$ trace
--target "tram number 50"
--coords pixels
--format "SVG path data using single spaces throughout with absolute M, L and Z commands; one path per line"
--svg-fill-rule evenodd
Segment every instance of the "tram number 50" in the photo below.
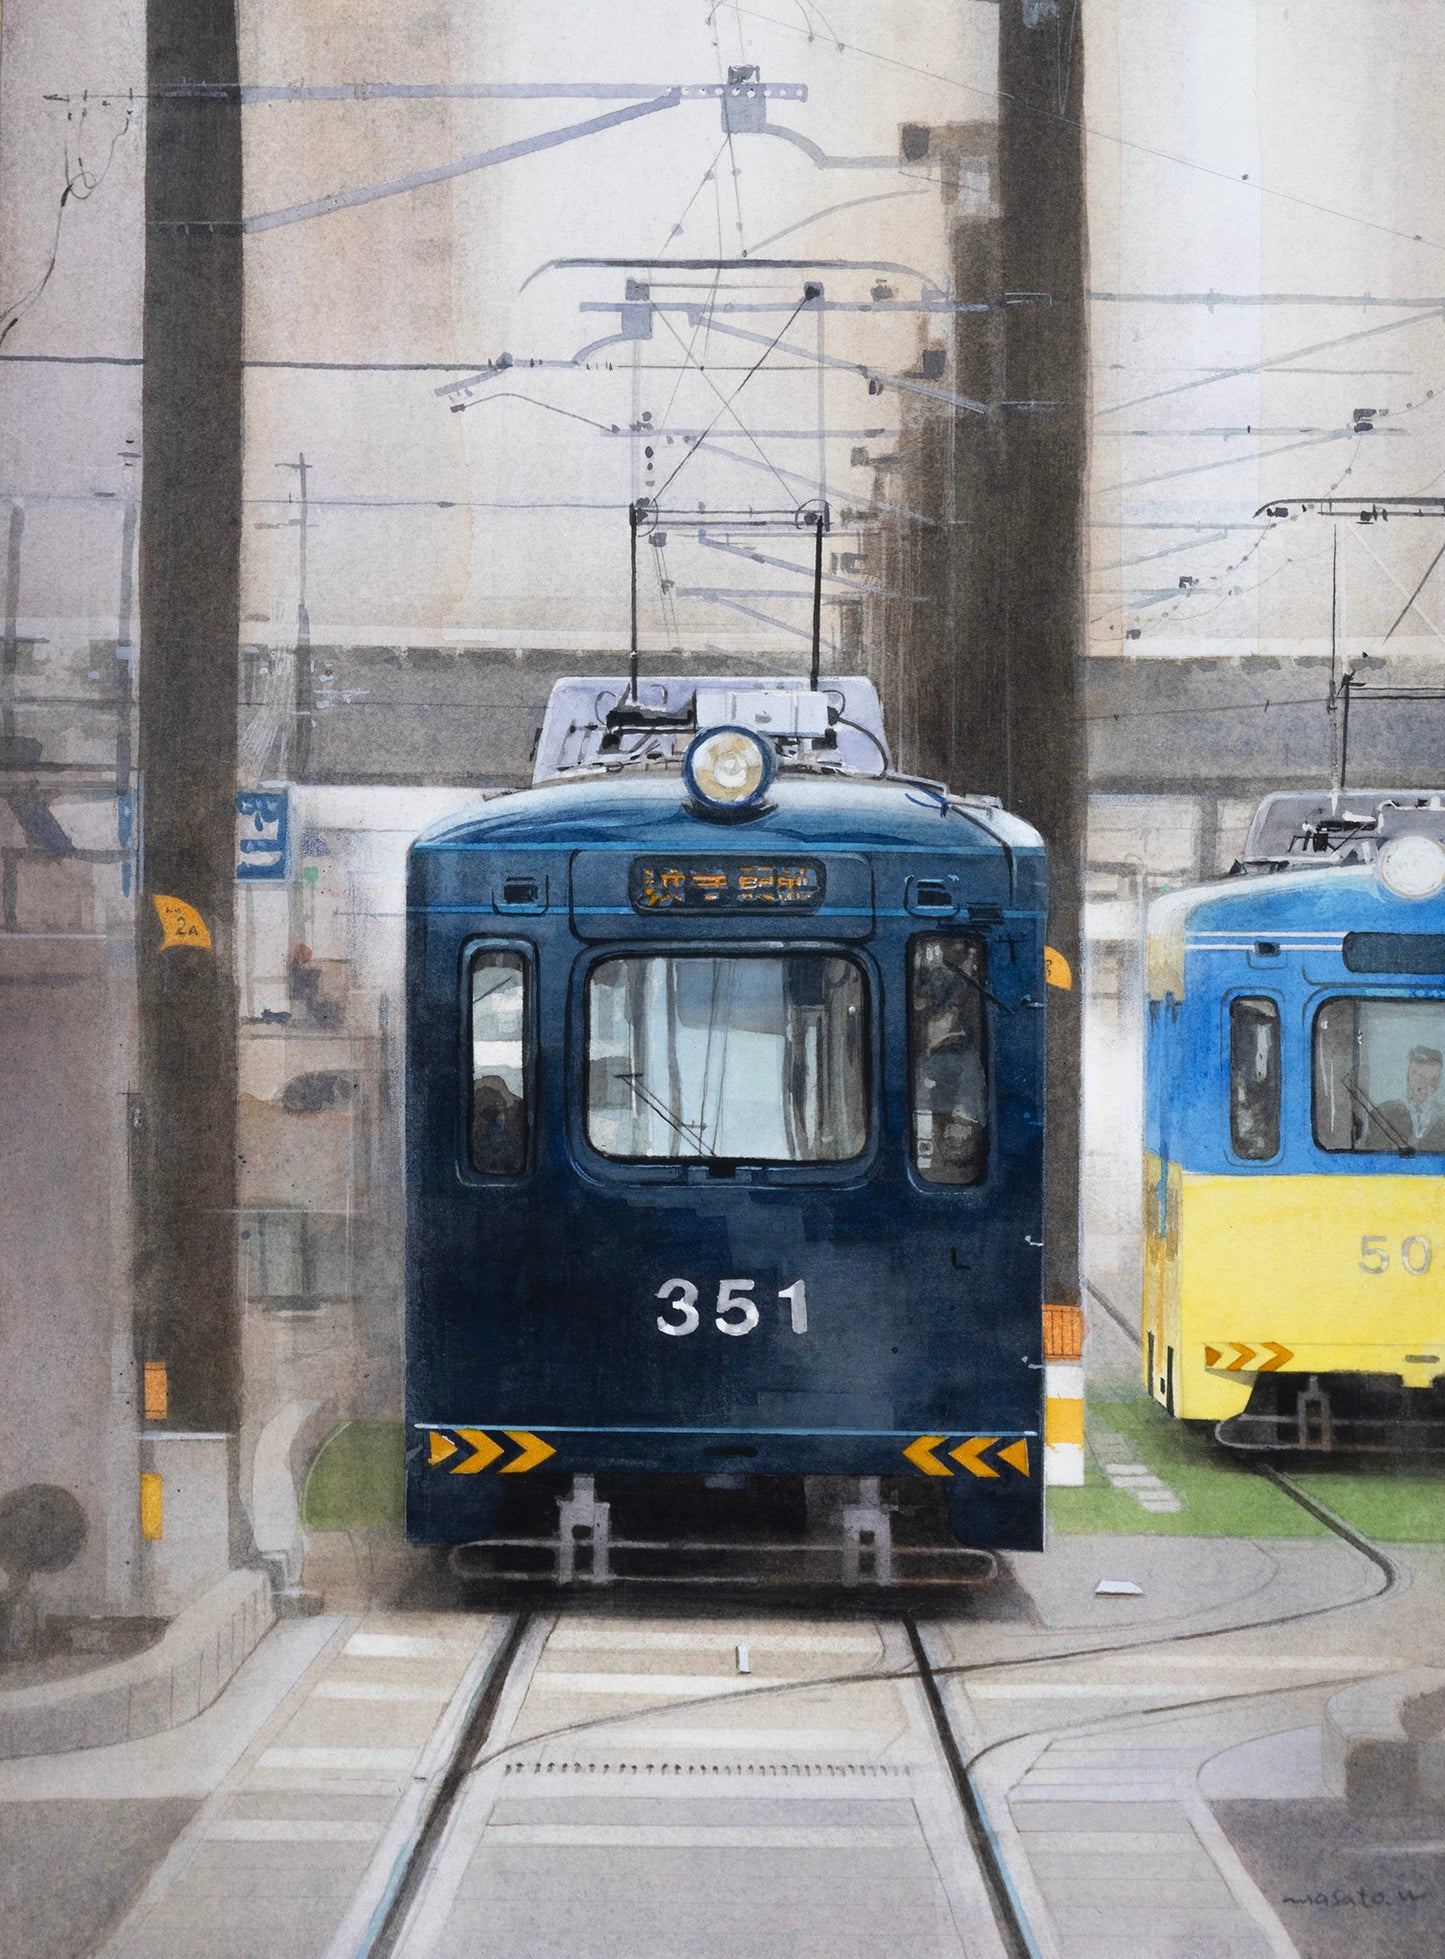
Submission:
M 1432 1259 L 1431 1242 L 1419 1235 L 1405 1238 L 1399 1248 L 1399 1262 L 1405 1271 L 1415 1276 L 1421 1276 L 1430 1270 Z M 1387 1248 L 1388 1242 L 1384 1235 L 1367 1235 L 1362 1238 L 1359 1266 L 1362 1271 L 1375 1275 L 1385 1272 L 1391 1264 L 1391 1254 Z
M 714 1324 L 720 1333 L 736 1337 L 748 1334 L 760 1324 L 760 1308 L 751 1295 L 757 1282 L 748 1278 L 724 1278 L 718 1284 Z M 670 1336 L 685 1336 L 699 1330 L 698 1287 L 685 1278 L 673 1278 L 658 1288 L 656 1298 L 668 1301 L 674 1320 L 659 1314 L 656 1321 L 659 1331 Z M 800 1335 L 808 1331 L 805 1282 L 801 1279 L 776 1294 L 789 1305 L 792 1332 Z

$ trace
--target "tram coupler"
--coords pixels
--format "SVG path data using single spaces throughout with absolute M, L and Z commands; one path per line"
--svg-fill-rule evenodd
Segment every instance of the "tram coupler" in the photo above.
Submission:
M 1297 1447 L 1300 1451 L 1330 1452 L 1334 1447 L 1333 1412 L 1329 1393 L 1321 1388 L 1318 1376 L 1310 1375 L 1308 1387 L 1299 1393 L 1296 1403 Z
M 842 1514 L 843 1536 L 843 1585 L 855 1589 L 865 1583 L 889 1589 L 894 1584 L 891 1512 L 882 1502 L 880 1477 L 859 1478 L 857 1503 L 844 1507 Z
M 559 1516 L 558 1525 L 556 1582 L 561 1586 L 577 1582 L 605 1585 L 613 1581 L 611 1562 L 610 1504 L 596 1500 L 594 1476 L 588 1474 L 573 1476 L 570 1494 L 557 1500 Z

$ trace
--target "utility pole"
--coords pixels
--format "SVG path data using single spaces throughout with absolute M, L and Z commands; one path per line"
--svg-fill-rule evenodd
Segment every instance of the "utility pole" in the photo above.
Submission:
M 1045 1300 L 1058 1305 L 1078 1304 L 1082 990 L 1082 895 L 1087 789 L 1081 679 L 1087 378 L 1086 221 L 1083 157 L 1083 52 L 1076 7 L 1039 0 L 1000 0 L 997 220 L 962 221 L 956 229 L 954 281 L 960 299 L 991 301 L 989 314 L 960 313 L 955 332 L 956 388 L 996 405 L 988 416 L 961 414 L 955 421 L 952 661 L 957 679 L 936 694 L 955 703 L 950 727 L 936 726 L 930 745 L 938 771 L 962 787 L 993 793 L 1040 830 L 1050 853 L 1049 943 L 1063 956 L 1071 983 L 1049 985 L 1046 1125 Z
M 240 1405 L 240 1345 L 236 1285 L 236 1010 L 234 976 L 234 900 L 242 432 L 241 108 L 231 89 L 239 81 L 235 0 L 148 0 L 143 467 L 140 531 L 139 771 L 141 790 L 141 877 L 137 920 L 138 1092 L 134 1115 L 136 1339 L 146 1385 L 141 1518 L 162 1594 L 178 1599 L 225 1567 L 234 1510 L 234 1441 Z M 162 949 L 159 897 L 179 900 L 199 914 L 209 946 L 196 935 Z M 186 1535 L 205 1538 L 205 1559 L 177 1564 Z M 174 1520 L 170 1506 L 199 1503 Z
M 308 600 L 309 473 L 312 467 L 300 451 L 296 463 L 278 464 L 277 467 L 296 471 L 298 516 L 286 522 L 298 529 L 298 583 L 292 735 L 284 750 L 293 780 L 304 781 L 309 771 L 315 724 L 314 685 Z

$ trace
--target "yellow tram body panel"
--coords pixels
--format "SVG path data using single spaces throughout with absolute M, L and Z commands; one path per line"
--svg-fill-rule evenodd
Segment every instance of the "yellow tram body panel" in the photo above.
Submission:
M 1445 1180 L 1415 1175 L 1221 1175 L 1190 1172 L 1145 1155 L 1144 1365 L 1149 1392 L 1183 1419 L 1224 1420 L 1244 1411 L 1258 1373 L 1391 1375 L 1410 1388 L 1426 1388 L 1445 1375 Z

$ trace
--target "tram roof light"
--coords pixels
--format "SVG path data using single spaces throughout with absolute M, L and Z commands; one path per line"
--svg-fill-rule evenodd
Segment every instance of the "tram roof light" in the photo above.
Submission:
M 1418 832 L 1408 832 L 1392 838 L 1379 853 L 1378 870 L 1382 882 L 1395 896 L 1412 899 L 1432 897 L 1445 888 L 1445 847 L 1434 838 Z
M 704 731 L 690 744 L 683 761 L 683 777 L 689 791 L 699 804 L 719 810 L 743 810 L 759 806 L 776 773 L 776 755 L 771 743 L 755 731 L 741 727 L 727 726 Z

